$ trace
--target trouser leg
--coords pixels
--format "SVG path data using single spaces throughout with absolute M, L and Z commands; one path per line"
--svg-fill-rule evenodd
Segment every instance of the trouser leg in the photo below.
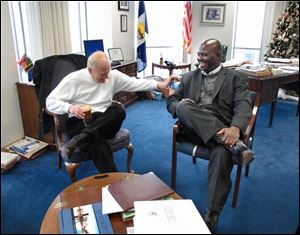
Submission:
M 210 160 L 208 166 L 208 209 L 219 212 L 221 211 L 225 204 L 231 189 L 232 182 L 231 181 L 231 172 L 233 168 L 233 164 L 230 152 L 222 145 L 211 140 L 219 130 L 226 127 L 218 118 L 206 111 L 201 110 L 198 105 L 188 101 L 182 101 L 177 106 L 176 112 L 179 121 L 182 125 L 186 135 L 191 142 L 200 145 L 204 144 L 210 148 Z
M 84 125 L 82 120 L 75 117 L 70 118 L 66 120 L 65 128 L 67 134 L 70 139 L 77 135 L 84 133 L 88 135 L 80 135 L 83 137 L 78 139 L 77 145 L 81 145 L 85 143 L 89 143 L 92 139 L 100 137 L 104 137 L 108 139 L 112 138 L 120 129 L 123 122 L 126 116 L 125 110 L 120 106 L 110 106 L 104 113 L 98 112 L 93 113 L 93 119 L 91 123 L 86 127 Z
M 112 138 L 119 130 L 126 116 L 125 109 L 121 106 L 111 106 L 103 113 L 99 112 L 93 113 L 93 121 L 86 127 L 83 130 L 84 133 L 91 134 L 95 136 L 95 137 L 104 136 L 108 139 Z
M 226 127 L 218 118 L 211 114 L 206 111 L 201 110 L 198 105 L 189 101 L 183 100 L 185 101 L 182 101 L 177 105 L 176 112 L 179 122 L 191 130 L 193 130 L 203 141 L 203 142 L 207 144 L 210 139 L 221 129 L 225 127 Z
M 98 137 L 92 141 L 92 143 L 88 153 L 94 164 L 100 173 L 111 172 L 116 172 L 117 168 L 113 159 L 113 157 L 111 149 L 107 142 L 106 138 L 102 137 Z
M 66 129 L 68 134 L 70 138 L 75 137 L 70 141 L 74 140 L 81 151 L 88 152 L 89 158 L 91 158 L 99 171 L 100 173 L 107 172 L 113 172 L 118 170 L 115 165 L 110 147 L 107 143 L 107 139 L 112 138 L 119 130 L 126 116 L 125 111 L 121 106 L 111 106 L 103 113 L 99 112 L 93 113 L 93 120 L 86 128 L 83 124 L 82 120 L 78 119 L 74 117 L 67 120 L 66 123 Z
M 231 172 L 233 168 L 233 162 L 231 157 L 231 153 L 222 145 L 216 143 L 215 146 L 211 148 L 210 153 L 210 160 L 208 166 L 208 209 L 219 212 L 221 211 L 225 204 L 231 189 L 232 184 L 231 179 Z

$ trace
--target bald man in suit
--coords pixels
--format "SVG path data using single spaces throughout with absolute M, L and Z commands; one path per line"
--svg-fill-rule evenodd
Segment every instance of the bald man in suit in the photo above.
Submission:
M 235 70 L 224 68 L 221 63 L 221 44 L 219 40 L 211 38 L 201 43 L 199 50 L 197 59 L 199 63 L 199 68 L 183 75 L 179 86 L 175 93 L 168 97 L 167 102 L 167 108 L 174 118 L 177 118 L 184 131 L 184 135 L 194 144 L 208 146 L 210 149 L 210 161 L 208 167 L 208 203 L 205 215 L 205 221 L 212 233 L 215 232 L 220 212 L 224 206 L 232 185 L 230 176 L 233 166 L 232 155 L 236 154 L 240 157 L 243 164 L 247 165 L 255 159 L 255 155 L 240 139 L 245 131 L 251 115 L 251 105 L 250 94 L 247 81 Z

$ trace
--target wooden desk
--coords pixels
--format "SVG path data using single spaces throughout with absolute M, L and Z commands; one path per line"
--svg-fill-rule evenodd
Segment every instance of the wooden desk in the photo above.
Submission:
M 76 182 L 72 184 L 62 191 L 54 200 L 50 206 L 45 216 L 41 226 L 40 233 L 43 234 L 59 234 L 60 232 L 58 213 L 61 208 L 69 208 L 93 203 L 102 201 L 102 187 L 103 187 L 115 181 L 123 180 L 126 177 L 134 177 L 138 174 L 126 173 L 108 173 L 109 176 L 105 178 L 96 179 L 92 176 L 86 178 Z M 109 215 L 113 230 L 115 234 L 126 234 L 127 232 L 126 228 L 134 225 L 132 220 L 123 221 L 120 213 L 114 213 Z M 175 199 L 181 199 L 180 195 L 174 193 L 170 195 Z
M 154 69 L 155 67 L 163 69 L 168 69 L 169 71 L 169 76 L 171 76 L 173 72 L 174 69 L 189 69 L 190 72 L 191 70 L 191 64 L 182 64 L 174 66 L 160 65 L 161 64 L 152 63 L 152 75 L 154 75 Z
M 272 102 L 269 123 L 269 127 L 272 127 L 273 119 L 274 114 L 276 105 L 277 97 L 278 92 L 279 88 L 288 86 L 293 84 L 297 92 L 298 92 L 299 88 L 298 89 L 299 83 L 299 72 L 294 72 L 296 73 L 289 73 L 259 77 L 250 76 L 248 75 L 249 88 L 253 91 L 259 92 L 261 93 L 260 100 L 260 104 L 262 104 Z

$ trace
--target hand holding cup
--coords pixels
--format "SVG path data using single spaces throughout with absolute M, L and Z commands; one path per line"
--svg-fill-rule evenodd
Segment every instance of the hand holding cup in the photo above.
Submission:
M 81 104 L 80 107 L 81 110 L 84 114 L 85 115 L 83 121 L 85 126 L 86 126 L 92 121 L 92 117 L 91 106 L 86 104 Z

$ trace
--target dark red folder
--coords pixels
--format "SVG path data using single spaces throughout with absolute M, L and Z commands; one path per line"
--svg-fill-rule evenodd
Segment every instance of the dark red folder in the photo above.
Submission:
M 143 175 L 137 176 L 124 180 L 116 182 L 111 183 L 108 187 L 108 189 L 112 195 L 122 208 L 124 210 L 130 209 L 134 207 L 134 201 L 141 201 L 159 199 L 172 193 L 174 193 L 174 191 L 154 174 L 148 173 Z

